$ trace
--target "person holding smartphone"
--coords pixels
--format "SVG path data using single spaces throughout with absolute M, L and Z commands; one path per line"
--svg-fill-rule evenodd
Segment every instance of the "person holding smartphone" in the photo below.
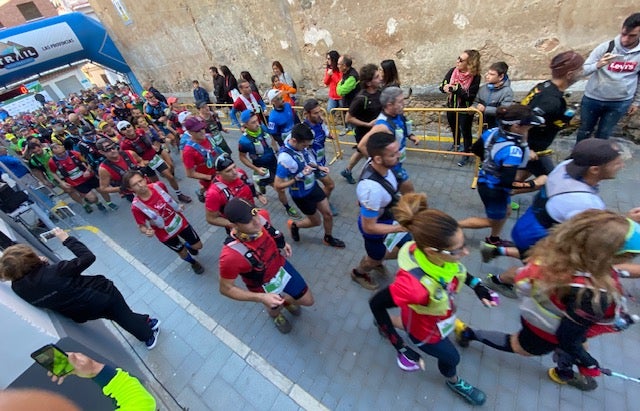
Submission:
M 104 395 L 113 398 L 115 409 L 126 410 L 151 411 L 156 409 L 156 401 L 149 391 L 144 387 L 138 379 L 122 369 L 96 361 L 84 354 L 77 352 L 71 352 L 65 353 L 58 349 L 59 354 L 65 356 L 67 364 L 74 370 L 68 375 L 72 374 L 82 378 L 90 378 L 99 385 Z M 31 410 L 42 409 L 43 404 L 47 404 L 46 409 L 50 411 L 77 411 L 81 410 L 73 402 L 57 393 L 38 389 L 8 389 L 0 391 L 0 410 Z M 49 370 L 48 375 L 60 386 L 67 376 L 57 376 Z
M 8 247 L 0 258 L 0 281 L 11 281 L 11 287 L 16 294 L 31 305 L 52 310 L 79 323 L 102 318 L 112 320 L 145 344 L 148 349 L 153 349 L 157 342 L 160 321 L 147 315 L 133 312 L 113 282 L 102 275 L 81 275 L 97 258 L 83 243 L 60 228 L 55 228 L 52 233 L 75 255 L 74 259 L 52 263 L 45 257 L 38 255 L 35 249 L 25 244 L 18 244 Z

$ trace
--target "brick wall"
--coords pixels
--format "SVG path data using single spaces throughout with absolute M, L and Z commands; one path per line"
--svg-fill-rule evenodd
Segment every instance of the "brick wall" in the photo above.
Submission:
M 30 2 L 27 0 L 10 0 L 5 4 L 0 7 L 0 24 L 5 28 L 13 27 L 27 22 L 18 8 L 17 5 Z M 43 18 L 48 17 L 57 16 L 58 14 L 56 9 L 49 0 L 32 0 L 32 1 L 40 12 Z

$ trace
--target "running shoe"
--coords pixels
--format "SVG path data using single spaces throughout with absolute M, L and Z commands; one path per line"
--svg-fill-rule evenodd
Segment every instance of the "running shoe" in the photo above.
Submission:
M 84 204 L 83 207 L 84 208 L 86 213 L 89 214 L 91 214 L 93 211 L 93 209 L 91 205 L 89 204 Z
M 390 276 L 390 273 L 384 264 L 381 264 L 373 268 L 372 269 L 372 270 L 377 272 L 381 277 L 385 277 L 385 278 Z
M 300 242 L 300 237 L 299 228 L 295 223 L 293 220 L 288 220 L 287 224 L 289 228 L 292 239 L 296 242 Z
M 156 331 L 158 329 L 161 322 L 161 321 L 155 318 L 148 317 L 148 324 L 152 330 L 152 331 Z
M 514 299 L 518 298 L 513 285 L 506 284 L 500 281 L 497 276 L 492 274 L 488 274 L 485 281 L 483 283 L 485 286 L 499 293 L 508 298 Z
M 192 198 L 182 193 L 177 196 L 179 201 L 185 203 L 190 203 L 192 202 Z
M 99 201 L 96 205 L 99 211 L 107 213 L 106 212 L 108 211 L 106 207 L 100 202 Z
M 368 273 L 358 273 L 354 268 L 351 273 L 351 277 L 353 281 L 357 283 L 364 288 L 372 291 L 378 289 L 379 285 Z
M 511 210 L 516 211 L 520 209 L 520 204 L 514 201 L 511 201 L 510 208 L 511 206 Z
M 469 329 L 465 323 L 459 319 L 455 320 L 454 330 L 456 341 L 460 347 L 465 348 L 469 347 L 470 340 L 468 337 L 467 332 Z
M 470 156 L 464 156 L 459 162 L 458 160 L 457 166 L 459 167 L 463 167 L 469 163 L 470 161 Z
M 273 317 L 273 321 L 276 327 L 281 333 L 286 334 L 290 332 L 292 328 L 292 327 L 290 323 L 282 313 L 278 314 L 274 319 Z
M 334 237 L 329 235 L 325 235 L 323 241 L 326 245 L 337 248 L 345 248 L 345 245 L 346 246 L 344 242 Z
M 259 185 L 259 190 L 260 194 L 265 195 L 266 193 L 266 186 L 262 185 Z
M 301 220 L 302 218 L 301 214 L 294 208 L 292 207 L 290 207 L 286 209 L 286 212 L 289 217 L 295 220 Z
M 110 202 L 106 204 L 108 206 L 110 210 L 115 211 L 116 211 L 120 208 L 119 207 L 117 204 Z
M 496 241 L 492 241 L 489 237 L 485 237 L 484 242 L 490 245 L 506 247 L 515 247 L 515 245 L 513 242 L 505 240 L 498 238 L 498 240 Z
M 353 176 L 351 171 L 347 169 L 345 169 L 340 172 L 341 176 L 345 178 L 349 184 L 355 184 L 357 183 Z
M 495 258 L 500 255 L 497 246 L 485 242 L 481 242 L 480 247 L 480 251 L 482 258 L 483 263 L 487 263 L 494 259 Z
M 156 345 L 158 340 L 158 337 L 160 330 L 159 328 L 156 328 L 153 332 L 152 336 L 146 341 L 145 342 L 145 346 L 146 346 L 148 350 L 152 350 Z
M 419 371 L 421 368 L 418 362 L 415 362 L 406 357 L 403 353 L 399 352 L 398 351 L 397 360 L 397 364 L 399 367 L 401 369 L 408 372 L 412 372 Z
M 458 394 L 462 397 L 468 402 L 473 405 L 483 405 L 486 400 L 486 396 L 484 392 L 473 386 L 464 380 L 458 376 L 458 380 L 455 384 L 447 380 L 446 383 L 449 388 L 453 391 Z
M 195 192 L 199 201 L 199 202 L 204 203 L 205 201 L 205 193 L 201 189 L 197 189 Z
M 563 379 L 558 373 L 557 368 L 553 367 L 548 370 L 548 375 L 551 380 L 559 384 L 564 385 L 569 385 L 583 391 L 592 391 L 596 389 L 598 385 L 596 381 L 593 377 L 587 376 L 582 375 L 578 373 L 574 373 L 573 377 L 570 379 Z
M 203 273 L 204 273 L 205 269 L 198 261 L 193 261 L 195 262 L 191 264 L 191 267 L 194 272 L 194 273 L 199 275 Z

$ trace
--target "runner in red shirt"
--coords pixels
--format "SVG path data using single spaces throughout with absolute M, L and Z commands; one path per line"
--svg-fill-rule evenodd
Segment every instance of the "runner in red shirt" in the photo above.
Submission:
M 133 170 L 143 170 L 146 163 L 133 151 L 119 151 L 119 146 L 111 140 L 107 138 L 102 138 L 96 142 L 96 146 L 105 159 L 100 165 L 98 169 L 99 185 L 99 191 L 105 193 L 117 193 L 129 201 L 133 201 L 133 193 L 121 189 L 122 177 L 126 171 Z
M 187 177 L 199 180 L 201 188 L 196 191 L 199 201 L 204 203 L 205 199 L 205 194 L 216 173 L 215 166 L 215 159 L 224 152 L 215 145 L 211 139 L 206 136 L 205 131 L 207 123 L 197 117 L 194 116 L 186 118 L 183 125 L 188 132 L 191 138 L 185 144 L 182 155 Z
M 280 332 L 287 333 L 291 330 L 291 325 L 282 312 L 283 306 L 294 315 L 299 315 L 300 309 L 297 305 L 310 306 L 314 304 L 314 298 L 305 281 L 297 271 L 285 258 L 291 256 L 291 246 L 286 242 L 282 232 L 271 226 L 269 214 L 266 210 L 259 210 L 244 199 L 234 198 L 229 201 L 224 210 L 226 217 L 232 224 L 231 236 L 226 240 L 219 257 L 220 293 L 235 300 L 259 302 L 264 304 L 269 315 Z M 240 275 L 248 290 L 241 289 L 235 285 L 235 279 Z
M 132 170 L 126 172 L 123 176 L 123 188 L 127 189 L 134 193 L 131 209 L 135 220 L 141 232 L 150 237 L 154 235 L 165 245 L 179 254 L 181 258 L 189 263 L 196 274 L 204 273 L 204 267 L 191 256 L 197 255 L 202 246 L 201 240 L 182 212 L 184 208 L 167 193 L 167 187 L 161 182 L 148 184 L 146 179 L 140 171 Z M 181 242 L 181 237 L 185 242 Z
M 92 204 L 96 204 L 100 211 L 107 212 L 107 208 L 100 201 L 97 196 L 95 191 L 99 186 L 99 182 L 91 168 L 79 152 L 73 151 L 67 151 L 62 144 L 52 143 L 51 148 L 53 154 L 49 161 L 48 165 L 54 178 L 63 190 L 69 194 L 77 203 L 81 204 L 88 214 L 93 212 Z M 110 203 L 108 194 L 103 193 L 102 195 L 106 202 Z
M 262 194 L 257 192 L 253 183 L 248 177 L 245 171 L 237 167 L 232 159 L 226 155 L 221 155 L 216 159 L 215 166 L 217 172 L 215 177 L 208 189 L 206 195 L 205 205 L 206 213 L 206 219 L 209 224 L 223 227 L 228 230 L 234 225 L 224 216 L 224 208 L 231 198 L 241 198 L 255 206 L 254 197 L 258 198 L 262 205 L 267 205 L 267 198 Z

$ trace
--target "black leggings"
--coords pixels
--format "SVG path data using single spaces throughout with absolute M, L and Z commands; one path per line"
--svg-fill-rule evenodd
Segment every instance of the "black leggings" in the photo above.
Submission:
M 404 346 L 403 340 L 394 328 L 387 309 L 397 307 L 393 300 L 388 286 L 374 295 L 370 300 L 369 304 L 380 330 L 387 336 L 394 347 L 398 350 Z M 428 355 L 435 357 L 438 361 L 438 367 L 441 374 L 448 378 L 456 376 L 456 367 L 460 360 L 459 353 L 448 337 L 435 344 L 424 344 L 419 340 L 409 334 L 410 338 L 415 345 Z
M 463 138 L 464 152 L 471 152 L 472 140 L 472 133 L 473 115 L 459 112 L 447 112 L 447 119 L 454 136 L 454 145 L 460 145 L 460 134 Z M 457 117 L 457 129 L 456 131 L 456 115 Z
M 114 321 L 121 327 L 141 341 L 147 341 L 153 334 L 148 322 L 149 316 L 133 312 L 128 305 L 120 292 L 117 288 L 113 287 L 111 294 L 111 298 L 99 317 Z

